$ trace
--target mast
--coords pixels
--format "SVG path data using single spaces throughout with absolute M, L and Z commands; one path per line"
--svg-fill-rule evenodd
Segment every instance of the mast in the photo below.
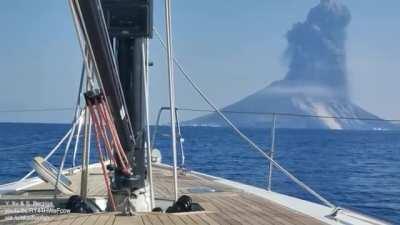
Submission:
M 146 108 L 147 104 L 145 78 L 148 65 L 147 60 L 147 40 L 152 37 L 152 0 L 70 0 L 72 10 L 76 22 L 85 42 L 82 48 L 87 64 L 89 60 L 93 63 L 98 85 L 110 109 L 111 117 L 117 131 L 117 135 L 126 154 L 131 168 L 129 176 L 117 167 L 113 169 L 113 177 L 111 187 L 118 210 L 139 211 L 151 211 L 151 201 L 148 196 L 149 189 L 147 178 L 147 169 L 145 161 L 146 147 L 150 145 L 147 138 L 147 119 Z
M 167 41 L 167 63 L 168 67 L 169 89 L 170 111 L 171 139 L 171 145 L 173 156 L 173 171 L 174 193 L 174 200 L 177 201 L 178 199 L 178 184 L 177 165 L 177 161 L 176 126 L 176 121 L 177 121 L 176 117 L 175 96 L 175 88 L 173 60 L 172 44 L 171 23 L 172 23 L 171 18 L 171 0 L 165 0 L 165 21 Z
M 147 40 L 152 37 L 152 1 L 148 0 L 102 0 L 102 5 L 110 40 L 112 44 L 122 90 L 126 104 L 127 113 L 131 126 L 135 144 L 128 152 L 128 156 L 131 165 L 134 178 L 130 180 L 130 185 L 128 188 L 123 182 L 115 185 L 119 185 L 121 189 L 131 188 L 131 191 L 145 188 L 147 184 L 147 169 L 145 160 L 147 142 L 147 115 L 146 106 L 147 104 L 145 78 L 148 65 L 147 60 Z M 151 192 L 147 188 L 145 191 Z

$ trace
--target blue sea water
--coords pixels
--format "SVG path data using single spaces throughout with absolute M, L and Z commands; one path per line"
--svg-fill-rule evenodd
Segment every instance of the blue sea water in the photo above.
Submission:
M 276 159 L 280 164 L 323 196 L 338 206 L 351 209 L 395 223 L 400 223 L 400 131 L 339 131 L 317 130 L 292 130 L 278 129 L 276 136 Z M 192 127 L 184 127 L 182 131 L 186 161 L 185 167 L 194 170 L 261 187 L 267 187 L 266 174 L 268 163 L 255 151 L 228 128 Z M 64 134 L 68 129 L 69 125 L 39 124 L 10 124 L 0 124 L 0 183 L 5 183 L 17 180 L 30 170 L 32 157 L 39 155 L 44 156 Z M 299 187 L 275 169 L 273 174 L 272 185 L 274 191 L 292 195 L 313 201 L 318 201 Z M 167 163 L 171 162 L 171 154 L 168 127 L 162 127 L 157 136 L 156 146 L 163 153 L 163 161 Z M 259 145 L 266 149 L 270 146 L 270 131 L 259 129 L 247 129 L 243 131 Z M 61 153 L 57 153 L 50 161 L 57 166 L 60 160 Z M 70 153 L 67 166 L 71 165 L 72 154 Z M 95 162 L 95 150 L 92 154 Z

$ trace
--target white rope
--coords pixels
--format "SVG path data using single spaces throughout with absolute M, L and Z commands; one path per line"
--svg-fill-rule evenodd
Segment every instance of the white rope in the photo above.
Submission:
M 86 163 L 90 165 L 90 160 L 91 144 L 92 128 L 92 122 L 90 116 L 89 119 L 89 128 L 88 141 L 89 145 L 88 146 L 88 154 L 87 152 L 88 156 L 88 163 Z
M 83 27 L 81 27 L 79 12 L 77 12 L 75 7 L 76 5 L 74 0 L 68 0 L 69 6 L 73 20 L 74 27 L 75 29 L 82 54 L 85 64 L 85 68 L 91 68 L 91 65 L 87 52 L 90 47 L 86 44 L 85 39 L 85 34 L 83 30 Z M 90 83 L 90 87 L 95 85 L 93 79 L 89 79 Z M 93 71 L 90 71 L 88 74 L 89 78 Z
M 276 167 L 280 170 L 293 181 L 301 187 L 313 195 L 322 202 L 328 206 L 332 208 L 336 208 L 337 207 L 316 192 L 289 172 L 278 163 L 271 158 L 271 157 L 252 141 L 233 124 L 219 109 L 204 93 L 200 88 L 191 78 L 185 71 L 182 66 L 175 57 L 173 59 L 178 68 L 181 72 L 184 77 L 209 106 L 210 105 L 223 120 L 242 138 L 252 146 L 256 150 L 260 153 Z M 156 29 L 154 28 L 155 33 L 157 37 L 161 43 L 164 49 L 166 49 L 166 46 L 160 35 Z
M 65 135 L 57 144 L 46 156 L 44 159 L 47 160 L 55 153 L 64 142 L 71 133 L 72 131 L 72 127 Z M 22 178 L 17 182 L 20 182 L 26 179 L 30 176 L 35 172 L 35 170 L 31 170 L 30 172 L 26 174 L 23 178 Z
M 81 95 L 83 90 L 83 86 L 86 68 L 85 65 L 85 61 L 83 61 L 83 63 L 81 73 L 80 82 L 78 92 L 75 109 L 75 121 L 78 120 L 79 122 L 77 134 L 76 136 L 74 149 L 73 156 L 73 162 L 72 160 L 73 167 L 75 167 L 76 157 L 78 147 L 79 143 L 79 139 L 83 122 L 84 122 L 83 116 L 84 112 L 85 111 L 80 108 L 81 100 Z
M 55 186 L 55 189 L 57 189 L 59 181 L 61 177 L 61 174 L 63 170 L 67 155 L 72 141 L 72 139 L 74 135 L 77 124 L 82 119 L 83 115 L 82 113 L 81 113 L 78 119 L 77 118 L 74 122 L 71 130 L 72 130 L 67 143 L 64 153 L 61 163 L 61 164 L 58 171 L 57 178 Z M 55 195 L 56 197 L 56 193 L 55 191 Z
M 78 128 L 75 141 L 73 156 L 73 167 L 77 166 L 76 165 L 76 156 L 79 144 L 80 135 L 82 128 L 82 126 L 84 122 L 84 118 L 82 117 L 80 117 L 78 121 L 79 121 L 78 126 Z M 82 112 L 82 116 L 84 114 L 85 110 L 83 110 Z

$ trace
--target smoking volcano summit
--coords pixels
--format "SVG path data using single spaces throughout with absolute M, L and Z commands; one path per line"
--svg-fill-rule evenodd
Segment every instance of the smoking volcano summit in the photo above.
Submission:
M 370 113 L 353 103 L 350 98 L 348 80 L 346 54 L 346 29 L 352 19 L 349 9 L 344 5 L 335 0 L 321 0 L 319 4 L 310 10 L 305 21 L 296 23 L 286 34 L 288 45 L 285 54 L 288 61 L 289 70 L 284 79 L 274 82 L 263 89 L 223 109 L 225 111 L 256 112 L 268 112 L 313 115 L 320 115 L 330 117 L 363 118 L 380 119 L 371 113 Z M 280 116 L 277 125 L 281 128 L 335 129 L 391 129 L 395 127 L 390 122 L 352 120 L 329 118 L 297 118 L 290 116 Z M 227 115 L 238 127 L 265 127 L 271 124 L 271 118 L 264 115 L 252 115 L 228 113 Z M 213 126 L 227 126 L 215 112 L 208 115 L 186 122 L 186 125 Z

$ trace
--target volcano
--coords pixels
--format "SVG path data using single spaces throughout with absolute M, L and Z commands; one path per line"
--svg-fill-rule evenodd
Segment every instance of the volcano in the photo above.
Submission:
M 259 114 L 263 113 L 278 113 L 277 126 L 283 128 L 328 129 L 352 129 L 356 130 L 385 129 L 395 129 L 394 125 L 386 121 L 375 121 L 381 118 L 365 110 L 351 101 L 349 94 L 346 53 L 346 29 L 351 20 L 351 14 L 347 7 L 335 0 L 321 0 L 319 4 L 310 10 L 305 21 L 296 23 L 286 34 L 288 45 L 285 54 L 289 63 L 289 70 L 284 79 L 274 82 L 263 89 L 243 99 L 224 108 L 223 111 L 247 112 L 250 114 L 240 113 L 226 113 L 227 117 L 235 124 L 240 127 L 263 128 L 271 126 L 271 116 Z M 199 126 L 218 126 L 223 127 L 227 125 L 215 112 L 183 123 L 184 125 Z M 308 117 L 296 116 L 292 114 L 307 115 L 319 115 L 324 117 Z M 370 120 L 353 120 L 348 118 L 367 118 Z

